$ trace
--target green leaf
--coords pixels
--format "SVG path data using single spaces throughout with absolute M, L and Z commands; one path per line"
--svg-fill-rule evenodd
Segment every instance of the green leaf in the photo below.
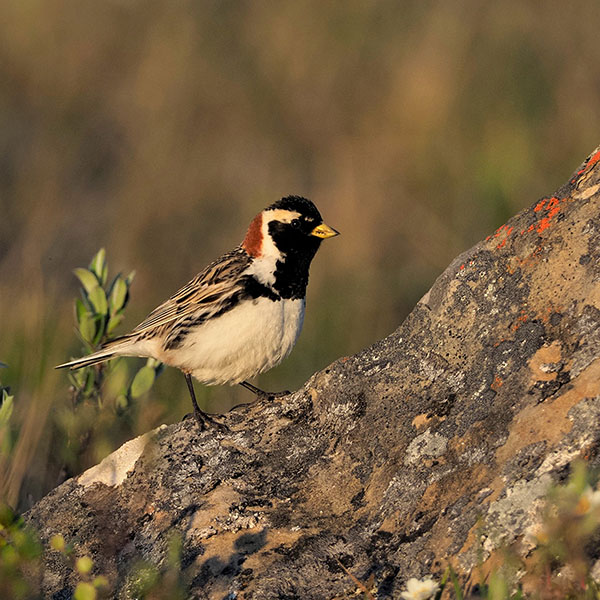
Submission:
M 82 317 L 82 319 L 79 324 L 79 331 L 84 341 L 85 341 L 91 344 L 96 334 L 96 324 L 95 320 L 93 316 L 86 312 Z
M 92 583 L 93 586 L 98 589 L 99 588 L 108 589 L 109 585 L 109 583 L 107 577 L 103 575 L 98 575 L 100 576 L 95 577 Z
M 450 567 L 447 567 L 441 580 L 439 586 L 439 588 L 435 596 L 434 595 L 434 600 L 440 600 L 446 585 L 450 572 Z
M 155 372 L 153 368 L 144 365 L 137 373 L 134 378 L 130 387 L 130 393 L 132 398 L 137 399 L 151 388 L 155 379 Z
M 96 315 L 96 334 L 93 341 L 93 346 L 96 347 L 99 345 L 106 332 L 107 314 L 102 315 Z
M 118 314 L 111 317 L 110 318 L 108 322 L 106 332 L 107 334 L 111 334 L 114 330 L 121 322 L 124 318 L 122 314 Z
M 73 596 L 74 600 L 97 600 L 97 591 L 95 587 L 90 583 L 84 582 L 79 582 L 76 588 Z
M 88 297 L 94 308 L 98 314 L 103 316 L 107 314 L 108 310 L 108 305 L 106 295 L 104 290 L 100 286 L 96 285 L 93 289 L 88 292 Z
M 121 395 L 118 395 L 115 401 L 115 408 L 118 415 L 123 414 L 127 409 L 129 405 L 129 403 L 128 398 L 123 394 L 119 394 Z
M 54 550 L 61 552 L 65 552 L 64 551 L 66 547 L 66 543 L 64 537 L 60 534 L 55 534 L 50 540 L 50 547 Z
M 86 395 L 91 393 L 94 387 L 95 383 L 95 374 L 93 368 L 89 367 L 85 369 L 86 373 L 86 377 L 85 384 L 83 390 Z
M 87 369 L 79 369 L 75 370 L 69 371 L 68 375 L 72 385 L 77 389 L 81 389 L 85 386 L 86 375 Z
M 93 567 L 93 563 L 92 559 L 88 556 L 84 556 L 77 559 L 75 566 L 78 572 L 83 575 L 87 575 L 91 571 Z
M 124 307 L 128 289 L 126 282 L 118 276 L 112 287 L 109 298 L 110 314 L 113 315 L 115 314 Z
M 2 402 L 0 406 L 0 426 L 6 425 L 9 423 L 13 410 L 13 396 L 8 395 L 3 389 L 2 391 L 1 398 Z
M 504 577 L 499 572 L 495 571 L 491 574 L 489 581 L 488 592 L 487 598 L 490 600 L 506 600 L 510 597 L 508 583 Z
M 19 527 L 19 515 L 7 504 L 0 502 L 0 528 Z
M 73 272 L 79 280 L 87 293 L 89 294 L 91 290 L 99 284 L 99 280 L 93 272 L 87 269 L 83 268 L 76 268 Z
M 43 549 L 41 545 L 34 535 L 30 532 L 26 531 L 24 538 L 21 545 L 20 550 L 21 557 L 27 560 L 31 560 L 42 555 Z
M 455 572 L 452 568 L 453 567 L 449 567 L 450 569 L 450 575 L 452 582 L 455 594 L 455 596 L 456 600 L 464 600 L 464 598 L 462 590 L 461 590 L 459 582 Z
M 88 312 L 86 307 L 84 303 L 81 299 L 77 298 L 76 297 L 75 304 L 75 311 L 76 321 L 79 326 L 80 324 L 82 319 L 84 315 Z
M 173 533 L 170 538 L 168 542 L 168 548 L 167 557 L 168 565 L 173 568 L 180 570 L 180 565 L 182 550 L 182 543 L 181 536 L 176 533 Z
M 1 557 L 4 568 L 8 567 L 8 568 L 12 570 L 18 564 L 19 558 L 17 550 L 12 545 L 8 545 L 3 548 Z
M 107 268 L 106 259 L 106 252 L 104 248 L 101 248 L 92 259 L 89 268 L 97 277 L 102 286 L 106 283 Z
M 577 495 L 581 495 L 586 487 L 589 485 L 589 479 L 587 466 L 584 460 L 576 460 L 573 464 L 569 482 L 568 483 L 568 487 L 572 489 Z

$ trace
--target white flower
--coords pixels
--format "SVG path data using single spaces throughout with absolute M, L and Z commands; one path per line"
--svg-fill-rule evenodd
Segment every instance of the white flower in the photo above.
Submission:
M 430 578 L 419 580 L 415 578 L 411 578 L 406 582 L 407 591 L 401 594 L 405 600 L 427 600 L 435 595 L 439 588 L 438 584 L 436 583 Z

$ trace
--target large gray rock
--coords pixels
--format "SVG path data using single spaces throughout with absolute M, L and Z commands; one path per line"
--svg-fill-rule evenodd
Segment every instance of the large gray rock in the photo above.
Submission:
M 97 467 L 65 483 L 41 500 L 26 516 L 46 540 L 57 532 L 93 557 L 96 571 L 108 576 L 116 596 L 126 597 L 128 573 L 140 558 L 162 565 L 171 533 L 179 531 L 183 540 L 182 567 L 192 598 L 323 599 L 349 595 L 357 586 L 339 564 L 364 582 L 373 574 L 378 598 L 398 597 L 406 578 L 439 572 L 450 557 L 464 575 L 476 564 L 482 516 L 484 560 L 502 545 L 519 539 L 535 521 L 538 506 L 550 483 L 564 479 L 574 458 L 581 457 L 597 464 L 600 445 L 600 281 L 600 152 L 596 151 L 563 188 L 520 213 L 475 247 L 455 259 L 396 332 L 355 356 L 340 359 L 312 377 L 301 390 L 280 401 L 243 406 L 226 416 L 231 433 L 199 432 L 192 420 L 163 427 L 124 446 Z M 73 576 L 60 558 L 48 552 L 44 583 L 46 596 L 70 597 Z

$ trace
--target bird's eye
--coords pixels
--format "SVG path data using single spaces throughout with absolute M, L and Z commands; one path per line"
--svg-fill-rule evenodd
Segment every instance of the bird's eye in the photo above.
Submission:
M 291 223 L 292 227 L 296 229 L 300 227 L 301 224 L 299 219 L 297 218 L 296 218 L 291 221 Z

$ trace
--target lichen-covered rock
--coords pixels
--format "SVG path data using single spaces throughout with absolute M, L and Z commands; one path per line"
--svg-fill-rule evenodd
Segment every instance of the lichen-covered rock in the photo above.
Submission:
M 191 420 L 158 429 L 97 469 L 65 483 L 41 500 L 26 516 L 46 540 L 57 532 L 93 557 L 96 571 L 108 576 L 116 597 L 128 597 L 127 579 L 135 562 L 144 559 L 159 565 L 165 562 L 170 534 L 179 532 L 183 541 L 182 569 L 192 597 L 266 600 L 278 598 L 310 600 L 343 597 L 356 587 L 342 566 L 364 582 L 372 573 L 379 598 L 396 597 L 407 578 L 438 572 L 449 559 L 465 574 L 473 567 L 481 550 L 485 558 L 502 545 L 519 539 L 535 521 L 538 506 L 549 485 L 564 478 L 573 459 L 580 456 L 597 465 L 600 445 L 600 216 L 600 151 L 596 151 L 563 188 L 519 214 L 451 264 L 396 332 L 359 354 L 341 359 L 315 375 L 301 389 L 284 400 L 241 407 L 226 416 L 231 432 L 199 431 Z M 64 561 L 48 553 L 44 583 L 47 597 L 69 597 L 74 585 Z

